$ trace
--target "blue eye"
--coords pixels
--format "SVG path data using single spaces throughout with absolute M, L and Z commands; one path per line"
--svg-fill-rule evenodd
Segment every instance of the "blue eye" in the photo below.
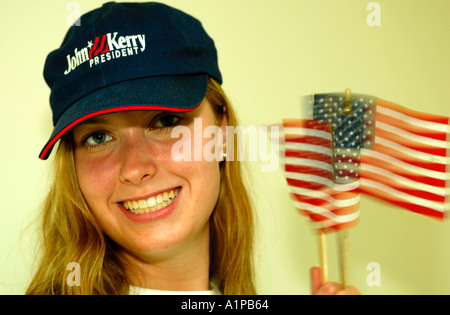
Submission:
M 85 143 L 90 146 L 95 146 L 100 145 L 112 140 L 112 137 L 109 135 L 103 132 L 95 132 L 86 138 Z

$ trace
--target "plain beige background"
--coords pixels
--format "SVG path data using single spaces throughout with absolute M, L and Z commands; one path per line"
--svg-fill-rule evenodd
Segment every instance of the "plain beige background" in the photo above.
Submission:
M 449 116 L 450 82 L 450 0 L 380 0 L 381 25 L 370 27 L 367 22 L 369 0 L 169 0 L 162 2 L 175 6 L 199 18 L 215 41 L 219 52 L 219 61 L 224 78 L 224 87 L 236 108 L 242 125 L 255 125 L 277 123 L 283 118 L 301 116 L 300 96 L 316 92 L 335 92 L 350 88 L 355 92 L 376 95 L 414 109 Z M 41 75 L 46 55 L 60 44 L 68 28 L 68 0 L 21 1 L 2 1 L 0 5 L 0 109 L 1 173 L 0 192 L 2 201 L 0 227 L 0 294 L 22 294 L 31 276 L 34 259 L 33 221 L 48 184 L 46 177 L 48 163 L 39 160 L 38 155 L 51 131 L 51 114 L 48 102 L 49 91 Z M 372 198 L 363 197 L 361 203 L 361 220 L 359 225 L 350 231 L 350 258 L 349 280 L 364 294 L 450 294 L 450 226 L 448 221 L 442 223 L 383 203 Z M 290 202 L 282 172 L 260 173 L 258 162 L 249 162 L 249 170 L 252 193 L 256 205 L 258 220 L 257 250 L 255 255 L 258 291 L 262 294 L 310 294 L 309 268 L 317 263 L 317 241 L 307 220 L 296 213 Z M 329 239 L 330 278 L 337 281 L 340 277 L 337 268 L 335 238 L 332 234 Z M 369 286 L 367 279 L 371 271 L 366 268 L 372 261 L 380 265 L 381 286 Z M 101 5 L 103 1 L 83 0 L 77 2 L 84 13 Z

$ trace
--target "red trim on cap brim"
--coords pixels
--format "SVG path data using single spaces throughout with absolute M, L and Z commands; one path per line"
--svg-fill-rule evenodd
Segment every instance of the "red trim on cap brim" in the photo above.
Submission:
M 78 124 L 83 121 L 90 118 L 95 116 L 117 112 L 124 111 L 147 110 L 157 110 L 177 112 L 184 112 L 191 111 L 197 108 L 200 104 L 192 108 L 178 108 L 162 106 L 155 106 L 143 105 L 129 106 L 119 107 L 102 110 L 95 112 L 89 114 L 79 118 L 67 126 L 63 129 L 54 137 L 49 141 L 42 151 L 39 157 L 41 160 L 45 160 L 48 152 L 54 145 L 65 133 Z

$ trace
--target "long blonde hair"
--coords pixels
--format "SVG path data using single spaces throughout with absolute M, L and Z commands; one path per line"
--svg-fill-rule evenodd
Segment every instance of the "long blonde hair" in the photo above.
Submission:
M 78 185 L 74 164 L 72 138 L 70 134 L 61 140 L 53 162 L 53 182 L 43 205 L 40 230 L 42 239 L 40 251 L 41 255 L 37 270 L 25 294 L 128 294 L 130 284 L 124 268 L 125 261 L 118 255 L 117 246 L 103 231 L 88 207 Z M 255 294 L 252 259 L 254 223 L 252 207 L 242 179 L 241 166 L 235 157 L 230 161 L 220 162 L 221 182 L 219 199 L 210 219 L 210 278 L 223 294 Z M 218 116 L 226 114 L 229 126 L 237 126 L 236 117 L 224 92 L 218 83 L 210 78 L 206 97 L 216 110 Z M 71 262 L 77 262 L 81 269 L 79 273 L 80 281 L 75 285 L 69 285 L 67 279 L 72 271 L 67 269 Z

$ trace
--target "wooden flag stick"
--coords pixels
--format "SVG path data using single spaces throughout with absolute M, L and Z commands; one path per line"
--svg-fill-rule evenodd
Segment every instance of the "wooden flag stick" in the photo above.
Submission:
M 340 269 L 341 279 L 342 289 L 344 290 L 347 288 L 348 282 L 348 232 L 347 230 L 342 230 L 337 233 L 338 239 L 338 247 L 339 253 Z
M 319 240 L 319 256 L 320 260 L 321 272 L 322 283 L 326 283 L 328 280 L 328 268 L 327 257 L 326 236 L 325 229 L 320 229 Z
M 338 235 L 338 242 L 341 277 L 342 289 L 344 290 L 347 288 L 348 280 L 348 231 L 346 230 L 342 230 L 337 233 Z M 343 104 L 343 113 L 348 116 L 353 113 L 353 99 L 351 90 L 347 88 L 344 93 Z

